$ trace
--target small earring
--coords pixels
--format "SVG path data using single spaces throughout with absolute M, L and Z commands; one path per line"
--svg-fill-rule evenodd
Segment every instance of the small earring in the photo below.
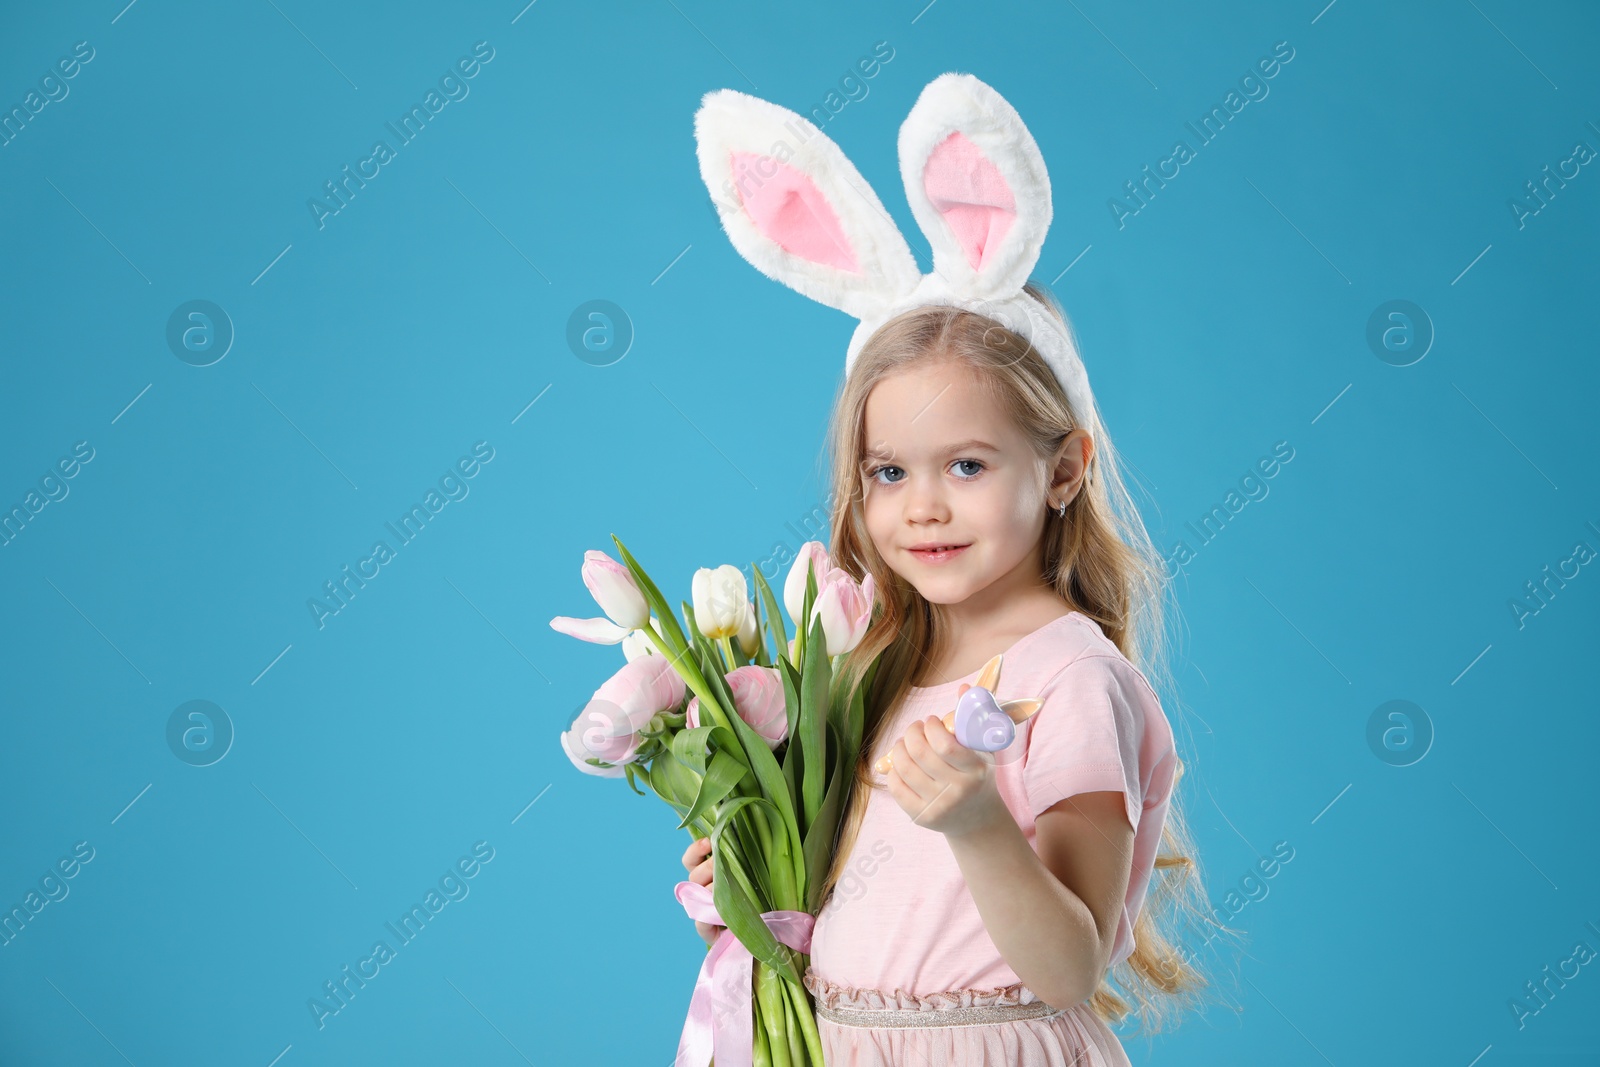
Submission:
M 1064 499 L 1058 503 L 1057 508 L 1058 516 L 1064 518 L 1066 513 L 1067 503 Z

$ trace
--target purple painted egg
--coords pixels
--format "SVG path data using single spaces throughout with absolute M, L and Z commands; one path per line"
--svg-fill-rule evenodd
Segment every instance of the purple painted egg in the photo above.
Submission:
M 1007 713 L 1000 708 L 992 692 L 986 688 L 975 686 L 968 689 L 959 697 L 954 715 L 955 736 L 963 746 L 977 751 L 996 752 L 1006 748 L 1015 737 L 1015 725 Z

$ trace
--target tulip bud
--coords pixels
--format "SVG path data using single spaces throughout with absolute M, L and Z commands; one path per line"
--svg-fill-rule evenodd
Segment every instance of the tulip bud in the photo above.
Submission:
M 746 657 L 753 657 L 760 643 L 754 601 L 749 601 L 746 607 L 737 638 L 741 650 Z

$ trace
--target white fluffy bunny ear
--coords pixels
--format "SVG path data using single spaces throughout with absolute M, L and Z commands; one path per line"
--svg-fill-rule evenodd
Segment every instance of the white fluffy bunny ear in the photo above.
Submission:
M 935 271 L 953 291 L 981 299 L 998 300 L 1018 293 L 1036 264 L 1052 215 L 1049 180 L 1040 150 L 1015 109 L 991 87 L 969 74 L 951 72 L 940 75 L 925 87 L 900 129 L 898 146 L 902 176 L 913 215 L 932 245 Z
M 717 207 L 729 239 L 742 256 L 768 276 L 817 301 L 863 319 L 872 317 L 913 290 L 922 276 L 904 238 L 870 186 L 833 141 L 803 117 L 783 107 L 729 88 L 706 93 L 694 118 L 700 173 Z

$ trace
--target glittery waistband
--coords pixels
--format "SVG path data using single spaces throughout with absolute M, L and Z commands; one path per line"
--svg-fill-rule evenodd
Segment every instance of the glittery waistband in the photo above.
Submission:
M 1021 1020 L 1047 1018 L 1058 1014 L 1062 1011 L 1041 1001 L 1024 1005 L 985 1005 L 924 1011 L 916 1010 L 869 1010 L 816 1007 L 816 1016 L 840 1025 L 870 1028 L 939 1028 L 957 1026 L 991 1025 Z
M 832 983 L 808 970 L 802 981 L 814 995 L 816 1016 L 839 1025 L 868 1028 L 938 1028 L 960 1026 L 992 1025 L 1020 1020 L 1052 1018 L 1064 1011 L 1037 999 L 1020 984 L 994 989 L 958 989 L 929 994 L 914 994 L 898 988 L 889 992 Z

